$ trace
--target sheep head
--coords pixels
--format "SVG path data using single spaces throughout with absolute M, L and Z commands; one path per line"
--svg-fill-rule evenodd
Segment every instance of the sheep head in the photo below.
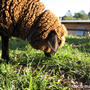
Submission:
M 42 49 L 47 57 L 48 55 L 49 57 L 54 55 L 58 50 L 61 43 L 61 41 L 57 36 L 56 32 L 55 31 L 51 31 L 46 39 L 46 43 L 47 43 L 44 48 L 43 46 Z
M 45 55 L 48 56 L 52 56 L 58 51 L 59 47 L 61 48 L 64 44 L 65 40 L 65 36 L 67 32 L 67 31 L 64 25 L 60 23 L 60 21 L 53 13 L 48 10 L 44 11 L 43 13 L 39 18 L 32 29 L 34 30 L 32 30 L 33 34 L 31 36 L 30 40 L 31 39 L 30 45 L 31 44 L 33 48 L 38 49 L 44 51 Z

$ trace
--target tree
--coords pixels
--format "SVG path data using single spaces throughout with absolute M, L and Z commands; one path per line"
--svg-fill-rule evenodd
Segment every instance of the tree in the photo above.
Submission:
M 66 15 L 62 17 L 62 20 L 73 20 L 73 18 L 72 14 L 70 10 L 69 9 L 66 13 Z
M 69 9 L 66 13 L 67 18 L 68 17 L 72 17 L 72 14 L 70 10 Z
M 86 13 L 82 13 L 78 12 L 80 13 L 75 13 L 74 18 L 82 20 L 88 20 L 89 17 L 88 16 Z
M 74 17 L 72 14 L 70 10 L 69 9 L 65 16 L 62 17 L 62 20 L 86 20 L 90 19 L 90 11 L 89 14 L 86 14 L 84 10 L 81 10 L 81 11 L 74 14 Z

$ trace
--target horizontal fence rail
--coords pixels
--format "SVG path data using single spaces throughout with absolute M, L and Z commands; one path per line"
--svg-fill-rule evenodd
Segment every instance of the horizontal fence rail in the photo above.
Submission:
M 90 29 L 75 29 L 67 28 L 68 31 L 90 31 Z

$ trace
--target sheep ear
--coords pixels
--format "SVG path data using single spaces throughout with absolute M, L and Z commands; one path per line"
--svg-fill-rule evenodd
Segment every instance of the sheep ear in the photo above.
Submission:
M 58 50 L 59 46 L 59 41 L 61 40 L 59 40 L 55 31 L 51 31 L 48 36 L 47 41 L 51 49 L 56 52 Z

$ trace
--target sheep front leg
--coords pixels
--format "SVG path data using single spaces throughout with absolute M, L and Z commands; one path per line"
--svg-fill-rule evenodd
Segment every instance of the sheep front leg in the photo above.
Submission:
M 3 36 L 1 37 L 2 41 L 2 58 L 7 60 L 8 63 L 9 60 L 9 52 L 8 48 L 9 44 L 9 38 L 7 36 Z

